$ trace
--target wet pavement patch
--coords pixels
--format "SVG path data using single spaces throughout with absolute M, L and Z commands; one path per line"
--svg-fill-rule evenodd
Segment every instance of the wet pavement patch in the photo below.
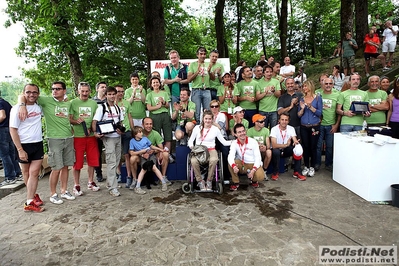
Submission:
M 281 224 L 282 221 L 289 218 L 291 214 L 289 211 L 293 209 L 292 205 L 293 201 L 279 198 L 286 195 L 286 193 L 281 191 L 277 188 L 272 188 L 265 191 L 255 190 L 250 191 L 249 186 L 240 186 L 239 190 L 234 192 L 226 192 L 221 195 L 214 193 L 197 193 L 187 194 L 183 193 L 181 189 L 177 189 L 165 197 L 153 197 L 154 202 L 168 204 L 195 204 L 196 200 L 196 197 L 200 197 L 215 200 L 225 205 L 229 206 L 236 205 L 240 203 L 253 203 L 259 210 L 262 215 L 273 219 L 277 224 Z

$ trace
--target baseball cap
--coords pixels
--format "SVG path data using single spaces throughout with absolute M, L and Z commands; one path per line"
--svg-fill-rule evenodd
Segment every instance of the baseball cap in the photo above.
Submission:
M 234 115 L 236 112 L 245 111 L 245 109 L 244 109 L 240 106 L 235 107 L 233 110 Z
M 265 120 L 266 118 L 266 116 L 263 116 L 259 114 L 255 114 L 252 118 L 252 122 L 255 123 L 257 121 Z
M 302 159 L 303 149 L 301 145 L 302 144 L 299 144 L 295 145 L 295 146 L 293 150 L 293 158 L 296 160 L 300 160 Z
M 231 75 L 229 72 L 224 72 L 222 76 L 221 75 L 222 78 L 226 75 L 232 76 Z

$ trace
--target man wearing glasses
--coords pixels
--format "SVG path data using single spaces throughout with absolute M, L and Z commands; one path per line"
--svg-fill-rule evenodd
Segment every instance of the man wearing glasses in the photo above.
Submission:
M 40 206 L 44 204 L 36 192 L 38 184 L 38 178 L 42 163 L 44 154 L 43 148 L 41 114 L 41 108 L 37 105 L 36 101 L 39 95 L 39 89 L 37 85 L 33 84 L 25 85 L 23 94 L 26 100 L 26 106 L 28 114 L 27 118 L 23 121 L 20 120 L 18 116 L 19 105 L 13 107 L 10 114 L 10 133 L 13 141 L 18 152 L 18 158 L 27 190 L 27 200 L 24 206 L 24 211 L 42 212 L 44 208 Z
M 93 191 L 97 191 L 100 189 L 94 181 L 94 167 L 99 167 L 99 153 L 97 141 L 91 129 L 92 120 L 97 109 L 98 105 L 95 100 L 89 99 L 91 90 L 89 84 L 85 82 L 80 82 L 78 85 L 78 89 L 79 97 L 72 100 L 71 103 L 71 110 L 69 115 L 70 123 L 72 124 L 74 132 L 74 145 L 76 161 L 73 167 L 73 173 L 75 185 L 74 186 L 73 192 L 75 196 L 79 196 L 83 194 L 80 184 L 80 173 L 84 163 L 84 155 L 86 152 L 86 159 L 88 166 L 88 179 L 87 188 Z
M 67 190 L 68 178 L 68 166 L 73 166 L 75 161 L 74 143 L 72 130 L 69 119 L 70 103 L 65 101 L 66 97 L 66 86 L 64 82 L 56 81 L 51 85 L 52 97 L 47 97 L 39 96 L 37 102 L 42 108 L 46 124 L 46 132 L 48 144 L 48 163 L 52 170 L 50 174 L 50 188 L 51 194 L 50 201 L 55 204 L 63 204 L 63 199 L 72 200 L 76 198 Z M 20 95 L 18 101 L 20 105 L 21 120 L 24 121 L 27 116 L 26 99 L 23 95 Z M 59 179 L 61 182 L 61 198 L 59 197 L 56 190 Z
M 266 117 L 262 115 L 258 114 L 257 114 L 253 116 L 252 120 L 255 125 L 254 127 L 250 128 L 247 132 L 247 136 L 252 138 L 256 140 L 258 143 L 263 162 L 263 168 L 265 175 L 265 180 L 268 180 L 266 173 L 272 157 L 271 147 L 269 135 L 270 135 L 269 130 L 269 129 L 265 127 L 265 123 Z
M 322 82 L 323 86 L 323 90 L 319 93 L 322 98 L 323 105 L 322 114 L 322 119 L 320 127 L 320 133 L 317 145 L 317 153 L 316 157 L 315 170 L 317 171 L 320 169 L 323 143 L 324 140 L 326 144 L 325 159 L 325 166 L 327 171 L 332 171 L 333 163 L 333 151 L 334 133 L 338 132 L 339 127 L 341 120 L 341 115 L 336 115 L 336 107 L 339 95 L 338 91 L 334 90 L 334 83 L 333 79 L 329 78 L 324 78 Z
M 264 170 L 262 168 L 261 156 L 259 148 L 257 141 L 247 136 L 245 128 L 243 124 L 236 124 L 233 129 L 234 135 L 236 136 L 237 140 L 232 141 L 228 158 L 229 170 L 232 177 L 232 183 L 230 187 L 230 191 L 236 191 L 239 187 L 239 179 L 238 174 L 246 174 L 253 188 L 259 188 L 259 181 L 263 180 L 265 176 Z

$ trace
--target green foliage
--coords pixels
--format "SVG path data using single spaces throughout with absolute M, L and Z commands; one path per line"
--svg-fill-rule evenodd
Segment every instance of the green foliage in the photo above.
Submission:
M 0 82 L 0 87 L 1 97 L 5 99 L 7 101 L 12 105 L 16 104 L 18 100 L 18 95 L 21 93 L 26 82 L 24 79 L 20 78 L 14 78 L 13 80 Z

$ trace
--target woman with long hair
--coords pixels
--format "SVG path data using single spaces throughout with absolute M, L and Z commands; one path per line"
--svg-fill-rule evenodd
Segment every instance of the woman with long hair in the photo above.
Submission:
M 147 110 L 150 112 L 150 116 L 153 121 L 153 129 L 157 131 L 160 135 L 162 130 L 165 142 L 165 146 L 170 150 L 171 149 L 172 133 L 172 125 L 171 118 L 169 112 L 169 107 L 170 97 L 168 93 L 161 89 L 161 79 L 155 76 L 150 79 L 151 91 L 147 94 L 146 99 Z
M 224 146 L 230 146 L 231 142 L 224 139 L 222 134 L 220 130 L 214 125 L 214 117 L 211 111 L 205 109 L 200 125 L 195 126 L 188 142 L 188 146 L 189 146 L 191 150 L 194 146 L 194 140 L 196 145 L 203 145 L 207 147 L 210 154 L 208 169 L 208 175 L 206 181 L 202 179 L 200 168 L 200 163 L 195 157 L 191 157 L 191 164 L 193 168 L 196 180 L 197 181 L 201 191 L 212 191 L 212 182 L 216 166 L 218 162 L 218 156 L 217 152 L 215 148 L 216 144 L 216 137 Z
M 390 106 L 387 117 L 387 122 L 385 123 L 391 127 L 392 135 L 393 138 L 399 139 L 399 78 L 397 78 L 394 83 L 394 88 L 392 92 L 389 96 L 388 99 Z
M 340 66 L 338 65 L 334 65 L 333 68 L 332 75 L 330 75 L 330 78 L 333 79 L 334 83 L 334 88 L 340 92 L 344 84 L 345 80 L 345 76 L 340 70 Z
M 232 78 L 230 73 L 227 72 L 223 74 L 222 79 L 222 84 L 218 87 L 218 91 L 217 94 L 220 104 L 220 112 L 224 113 L 226 115 L 228 119 L 231 119 L 233 110 L 236 106 L 237 101 L 237 97 L 233 94 L 235 87 L 233 83 L 232 82 Z
M 303 85 L 303 91 L 304 96 L 300 100 L 298 112 L 298 116 L 301 120 L 300 132 L 302 140 L 304 162 L 305 166 L 302 172 L 303 176 L 314 176 L 315 170 L 315 165 L 317 157 L 317 145 L 320 131 L 320 127 L 322 112 L 323 105 L 321 97 L 315 94 L 315 87 L 313 81 L 309 80 L 306 80 Z

